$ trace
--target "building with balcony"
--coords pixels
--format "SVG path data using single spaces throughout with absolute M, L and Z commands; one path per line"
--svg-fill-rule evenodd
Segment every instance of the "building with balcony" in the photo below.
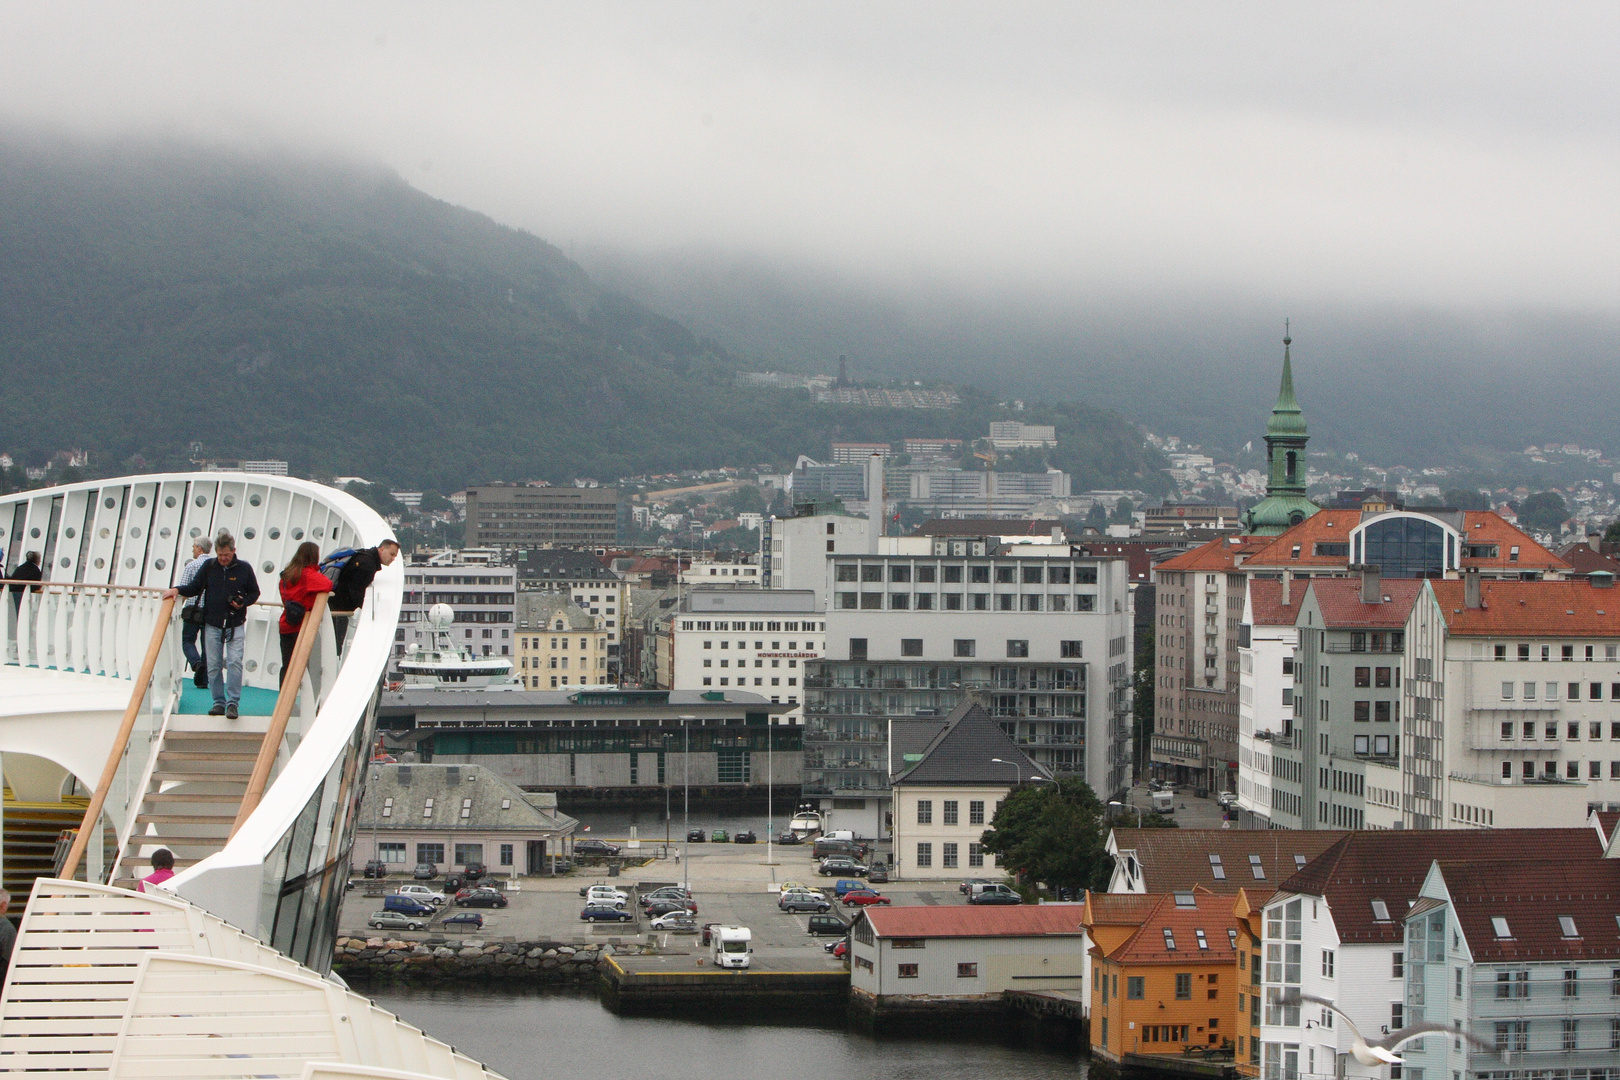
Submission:
M 1298 641 L 1297 621 L 1304 583 L 1295 584 L 1290 573 L 1279 579 L 1250 580 L 1240 638 L 1238 818 L 1246 828 L 1266 828 L 1270 820 L 1272 799 L 1271 773 L 1272 744 L 1275 739 L 1291 737 L 1295 712 L 1294 662 Z
M 659 671 L 668 673 L 665 688 L 686 691 L 744 687 L 776 704 L 792 706 L 778 721 L 793 724 L 802 722 L 803 684 L 810 664 L 822 657 L 825 644 L 825 621 L 817 607 L 815 594 L 807 590 L 740 590 L 715 588 L 691 590 L 666 617 L 657 641 L 666 654 L 659 659 Z
M 1511 1077 L 1592 1077 L 1613 1075 L 1620 1057 L 1620 936 L 1620 858 L 1589 858 L 1572 862 L 1470 861 L 1445 856 L 1431 866 L 1416 902 L 1402 914 L 1405 933 L 1405 1022 L 1425 1021 L 1469 1031 L 1486 1045 L 1449 1037 L 1430 1037 L 1408 1044 L 1403 1053 L 1405 1076 L 1465 1077 L 1469 1080 L 1507 1080 Z
M 1508 858 L 1520 865 L 1554 866 L 1600 860 L 1603 849 L 1594 828 L 1570 829 L 1517 829 L 1469 833 L 1366 831 L 1343 833 L 1303 832 L 1296 836 L 1334 836 L 1336 841 L 1295 873 L 1284 875 L 1275 894 L 1265 901 L 1262 940 L 1266 966 L 1250 973 L 1265 1005 L 1252 1003 L 1268 1059 L 1265 1076 L 1340 1076 L 1370 1080 L 1388 1075 L 1386 1068 L 1363 1066 L 1348 1056 L 1350 1038 L 1344 1025 L 1326 1022 L 1320 1005 L 1286 1006 L 1281 999 L 1290 989 L 1334 1002 L 1365 1035 L 1394 1030 L 1422 1018 L 1408 1013 L 1405 980 L 1411 951 L 1405 946 L 1404 916 L 1420 898 L 1435 859 L 1483 860 Z
M 1102 796 L 1120 791 L 1129 783 L 1132 627 L 1126 561 L 1085 556 L 1068 545 L 1000 546 L 979 541 L 938 538 L 925 544 L 931 554 L 855 555 L 828 559 L 826 658 L 811 665 L 806 686 L 806 796 L 819 797 L 833 809 L 864 812 L 873 831 L 881 828 L 888 795 L 887 720 L 892 717 L 944 717 L 965 700 L 979 703 L 1035 762 L 1053 776 L 1081 776 Z

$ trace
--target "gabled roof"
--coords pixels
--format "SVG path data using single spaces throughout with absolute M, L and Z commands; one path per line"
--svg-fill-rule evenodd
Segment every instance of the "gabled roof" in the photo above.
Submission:
M 467 830 L 472 831 L 529 831 L 571 833 L 579 822 L 555 809 L 538 807 L 527 794 L 486 768 L 475 765 L 371 765 L 372 776 L 363 794 L 357 826 L 364 829 L 404 829 L 416 832 Z M 432 813 L 424 817 L 430 801 Z
M 1221 536 L 1157 565 L 1154 569 L 1158 571 L 1199 571 L 1204 572 L 1232 570 L 1243 563 L 1247 557 L 1264 548 L 1272 538 L 1260 536 Z
M 1298 617 L 1300 608 L 1309 580 L 1298 580 L 1290 583 L 1290 604 L 1282 604 L 1282 580 L 1270 578 L 1254 578 L 1248 584 L 1248 593 L 1253 626 L 1293 626 Z
M 1090 926 L 1113 925 L 1138 925 L 1148 916 L 1161 898 L 1150 894 L 1122 893 L 1106 893 L 1089 890 L 1086 896 L 1084 922 Z
M 1025 778 L 1049 775 L 1028 757 L 981 707 L 971 702 L 963 702 L 947 717 L 945 725 L 922 750 L 923 759 L 893 778 L 892 786 L 1011 787 L 1018 773 Z M 994 757 L 1016 765 L 1016 774 L 1012 765 L 993 762 Z
M 920 757 L 932 741 L 944 730 L 948 722 L 945 718 L 931 719 L 895 719 L 889 721 L 888 771 L 891 776 L 906 771 L 917 761 L 907 762 L 906 757 L 914 755 Z
M 1362 580 L 1359 576 L 1352 578 L 1317 578 L 1309 582 L 1307 586 L 1314 596 L 1327 629 L 1362 628 L 1401 629 L 1404 625 L 1425 583 L 1419 579 L 1382 579 L 1379 583 L 1379 594 L 1383 599 L 1381 603 L 1371 604 L 1362 602 Z
M 533 630 L 555 630 L 558 617 L 565 621 L 565 631 L 590 631 L 598 629 L 597 620 L 577 606 L 567 594 L 549 592 L 521 592 L 517 594 L 515 617 L 519 628 Z
M 1109 960 L 1122 964 L 1235 964 L 1237 950 L 1229 930 L 1241 930 L 1234 912 L 1235 897 L 1230 894 L 1217 894 L 1201 886 L 1178 894 L 1151 896 L 1155 901 L 1135 933 L 1107 954 Z
M 1275 887 L 1347 834 L 1341 831 L 1307 830 L 1139 829 L 1117 827 L 1112 833 L 1112 843 L 1121 856 L 1132 852 L 1140 866 L 1145 890 L 1150 893 L 1185 891 L 1201 886 L 1222 894 L 1235 894 L 1240 888 Z M 1257 877 L 1251 857 L 1257 857 L 1262 876 Z
M 1600 856 L 1603 850 L 1592 827 L 1559 829 L 1438 830 L 1418 831 L 1365 831 L 1340 834 L 1342 838 L 1306 868 L 1281 882 L 1278 892 L 1323 897 L 1328 902 L 1340 940 L 1349 943 L 1396 942 L 1403 936 L 1402 921 L 1409 903 L 1417 898 L 1432 863 L 1438 859 L 1511 859 L 1519 861 L 1567 861 Z M 1382 901 L 1384 918 L 1375 910 L 1373 901 Z
M 1620 860 L 1594 857 L 1585 859 L 1526 862 L 1518 859 L 1484 862 L 1443 859 L 1438 863 L 1457 919 L 1476 962 L 1537 962 L 1620 959 Z M 1493 919 L 1505 919 L 1508 937 L 1499 937 Z M 1564 917 L 1570 918 L 1574 935 L 1565 934 Z
M 1620 826 L 1620 812 L 1603 810 L 1593 812 L 1594 823 L 1602 841 L 1606 845 L 1616 837 L 1616 826 Z
M 942 905 L 888 907 L 870 906 L 863 909 L 863 914 L 878 938 L 955 938 L 1081 936 L 1082 906 L 1074 904 L 1044 904 L 1040 905 L 996 906 Z
M 545 580 L 578 580 L 585 579 L 618 580 L 617 576 L 590 552 L 567 548 L 533 548 L 523 552 L 518 561 L 519 574 L 524 577 Z
M 1324 509 L 1277 536 L 1264 538 L 1268 543 L 1245 560 L 1245 567 L 1343 568 L 1349 566 L 1349 555 L 1317 555 L 1316 543 L 1348 543 L 1351 530 L 1364 519 L 1360 508 L 1348 510 Z M 1465 543 L 1471 545 L 1497 545 L 1497 555 L 1490 558 L 1463 557 L 1461 566 L 1492 570 L 1531 571 L 1566 570 L 1567 564 L 1498 514 L 1488 511 L 1469 511 L 1462 514 L 1461 532 Z M 1516 560 L 1512 555 L 1513 546 L 1519 549 Z
M 1594 572 L 1609 572 L 1620 576 L 1620 560 L 1610 554 L 1594 550 L 1585 542 L 1569 544 L 1558 552 L 1559 557 L 1571 566 L 1573 573 L 1578 576 L 1585 576 Z
M 1620 589 L 1595 587 L 1590 578 L 1564 581 L 1517 581 L 1481 580 L 1481 608 L 1466 607 L 1466 583 L 1459 580 L 1431 580 L 1436 601 L 1450 633 L 1459 636 L 1515 634 L 1566 637 L 1620 637 Z

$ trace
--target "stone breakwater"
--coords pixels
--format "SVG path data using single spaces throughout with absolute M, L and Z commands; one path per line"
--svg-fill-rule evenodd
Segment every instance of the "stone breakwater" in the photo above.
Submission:
M 593 981 L 615 949 L 612 944 L 570 945 L 548 942 L 487 942 L 480 940 L 449 942 L 414 942 L 378 937 L 340 937 L 335 944 L 333 970 L 349 981 L 391 980 L 404 982 L 507 981 L 539 985 L 560 985 Z

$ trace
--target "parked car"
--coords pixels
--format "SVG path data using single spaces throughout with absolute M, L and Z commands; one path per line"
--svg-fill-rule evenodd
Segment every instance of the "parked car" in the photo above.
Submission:
M 390 910 L 374 912 L 369 918 L 367 925 L 374 929 L 388 929 L 421 930 L 427 925 L 430 915 L 411 914 Z
M 890 879 L 888 869 L 886 865 L 882 863 L 874 863 L 868 870 L 866 878 L 869 883 L 888 883 Z
M 622 908 L 593 904 L 587 904 L 580 914 L 581 921 L 593 922 L 604 921 L 631 922 L 635 917 L 631 912 Z
M 891 905 L 891 899 L 874 890 L 868 889 L 847 892 L 841 900 L 846 907 L 880 905 Z
M 868 889 L 867 883 L 857 878 L 841 878 L 835 882 L 833 890 L 836 897 L 842 899 L 848 892 Z
M 479 907 L 502 908 L 507 907 L 509 902 L 507 897 L 499 891 L 491 888 L 478 888 L 465 895 L 458 895 L 456 903 L 464 907 Z
M 395 890 L 396 895 L 407 896 L 440 907 L 449 901 L 445 893 L 420 884 L 404 884 Z
M 791 880 L 782 883 L 780 887 L 780 892 L 786 893 L 795 891 L 802 892 L 807 892 L 819 895 L 822 895 L 822 890 L 808 883 L 795 880 Z
M 962 894 L 967 895 L 971 893 L 974 886 L 996 883 L 994 879 L 974 878 L 970 878 L 962 881 L 959 886 L 959 890 Z
M 1237 793 L 1226 791 L 1219 794 L 1217 798 L 1218 804 L 1224 808 L 1230 807 L 1236 804 L 1238 800 Z
M 646 915 L 650 917 L 656 917 L 671 913 L 684 912 L 695 915 L 697 911 L 697 902 L 687 899 L 672 899 L 670 900 L 662 900 L 646 906 L 644 910 Z
M 832 876 L 841 875 L 860 876 L 866 873 L 869 868 L 849 858 L 836 856 L 823 860 L 819 872 L 822 876 Z
M 706 842 L 707 836 L 704 831 L 700 829 L 689 830 L 686 835 L 686 841 L 689 843 L 701 843 Z
M 488 869 L 480 862 L 466 863 L 462 873 L 465 881 L 478 881 L 486 875 Z
M 729 842 L 729 835 L 726 829 L 715 829 L 711 835 L 711 840 L 716 843 L 724 843 Z
M 581 887 L 578 891 L 579 897 L 588 897 L 592 894 L 608 895 L 627 902 L 629 898 L 628 893 L 615 886 L 601 882 L 596 882 Z
M 423 862 L 416 865 L 413 871 L 413 878 L 417 880 L 430 880 L 438 876 L 438 872 L 436 864 Z
M 484 918 L 482 914 L 474 911 L 461 911 L 446 916 L 440 923 L 441 928 L 462 929 L 482 929 L 484 925 Z
M 430 919 L 438 910 L 430 903 L 413 897 L 396 894 L 392 894 L 384 897 L 383 907 L 385 911 L 393 912 L 408 916 Z
M 834 941 L 830 942 L 823 946 L 824 950 L 839 959 L 847 959 L 849 943 L 847 937 Z
M 696 916 L 689 912 L 672 911 L 653 918 L 649 924 L 649 929 L 667 931 L 695 930 L 697 926 Z
M 784 911 L 797 912 L 812 912 L 825 913 L 831 909 L 831 903 L 824 897 L 819 895 L 801 892 L 787 892 L 782 894 L 779 900 L 779 909 Z
M 363 873 L 363 877 L 367 879 L 378 879 L 386 877 L 387 873 L 387 869 L 386 864 L 378 860 L 370 860 L 365 865 Z
M 741 831 L 733 836 L 733 842 L 737 844 L 753 844 L 757 842 L 757 838 L 755 833 L 751 831 Z
M 586 894 L 584 898 L 587 904 L 618 908 L 622 910 L 628 908 L 628 898 L 621 893 L 593 889 Z
M 776 839 L 776 844 L 787 846 L 802 845 L 805 841 L 804 837 L 797 833 L 789 831 L 777 834 Z
M 610 857 L 619 855 L 621 850 L 619 846 L 608 843 L 604 841 L 591 838 L 574 840 L 573 850 L 575 855 Z
M 461 873 L 448 873 L 445 878 L 443 887 L 446 894 L 451 896 L 460 891 L 468 885 L 467 879 Z
M 695 901 L 692 896 L 683 890 L 659 890 L 645 895 L 640 898 L 641 907 L 646 908 L 656 904 L 684 904 L 690 909 L 695 907 Z
M 977 905 L 1017 905 L 1022 903 L 1022 897 L 1007 884 L 996 882 L 975 885 L 969 895 L 967 903 Z
M 813 914 L 809 916 L 808 925 L 808 933 L 814 936 L 836 935 L 842 937 L 848 933 L 849 925 L 842 920 L 837 914 Z

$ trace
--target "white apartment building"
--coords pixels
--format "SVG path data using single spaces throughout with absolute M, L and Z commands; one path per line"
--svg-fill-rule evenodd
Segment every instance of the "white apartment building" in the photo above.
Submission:
M 1620 808 L 1620 597 L 1609 574 L 1597 573 L 1584 580 L 1484 580 L 1471 572 L 1462 580 L 1428 580 L 1409 618 L 1404 672 L 1403 743 L 1399 762 L 1367 774 L 1367 782 L 1391 793 L 1391 798 L 1368 799 L 1368 826 L 1409 829 L 1574 826 L 1586 821 L 1590 810 Z
M 761 528 L 760 584 L 766 589 L 809 590 L 815 594 L 817 611 L 826 611 L 827 560 L 829 556 L 873 551 L 877 531 L 868 519 L 844 514 L 817 514 L 791 518 L 766 517 Z
M 1240 679 L 1239 696 L 1239 782 L 1237 791 L 1240 820 L 1244 827 L 1254 827 L 1255 819 L 1270 820 L 1272 797 L 1271 775 L 1273 738 L 1289 734 L 1294 718 L 1294 658 L 1298 643 L 1298 630 L 1295 623 L 1306 582 L 1294 582 L 1290 573 L 1279 579 L 1257 579 L 1248 582 L 1239 650 Z
M 687 568 L 683 569 L 680 576 L 683 584 L 691 586 L 720 585 L 759 587 L 761 582 L 761 568 L 757 556 L 748 561 L 730 561 L 696 558 L 692 560 Z
M 454 642 L 481 656 L 513 656 L 513 631 L 515 616 L 516 575 L 515 568 L 440 556 L 430 564 L 411 565 L 405 569 L 405 584 L 393 656 L 400 657 L 414 644 L 432 644 L 425 620 L 428 609 L 439 603 L 451 605 L 455 616 L 450 628 Z
M 998 449 L 1037 448 L 1056 445 L 1055 427 L 1051 425 L 1032 425 L 1014 421 L 992 421 L 989 426 L 988 440 Z
M 669 652 L 667 663 L 659 666 L 671 673 L 669 690 L 717 690 L 742 687 L 775 703 L 795 706 L 794 710 L 773 720 L 781 725 L 802 723 L 803 684 L 808 664 L 822 657 L 826 642 L 823 615 L 816 609 L 814 594 L 807 590 L 759 590 L 695 589 L 684 597 L 679 610 L 670 615 L 670 632 L 663 639 Z

